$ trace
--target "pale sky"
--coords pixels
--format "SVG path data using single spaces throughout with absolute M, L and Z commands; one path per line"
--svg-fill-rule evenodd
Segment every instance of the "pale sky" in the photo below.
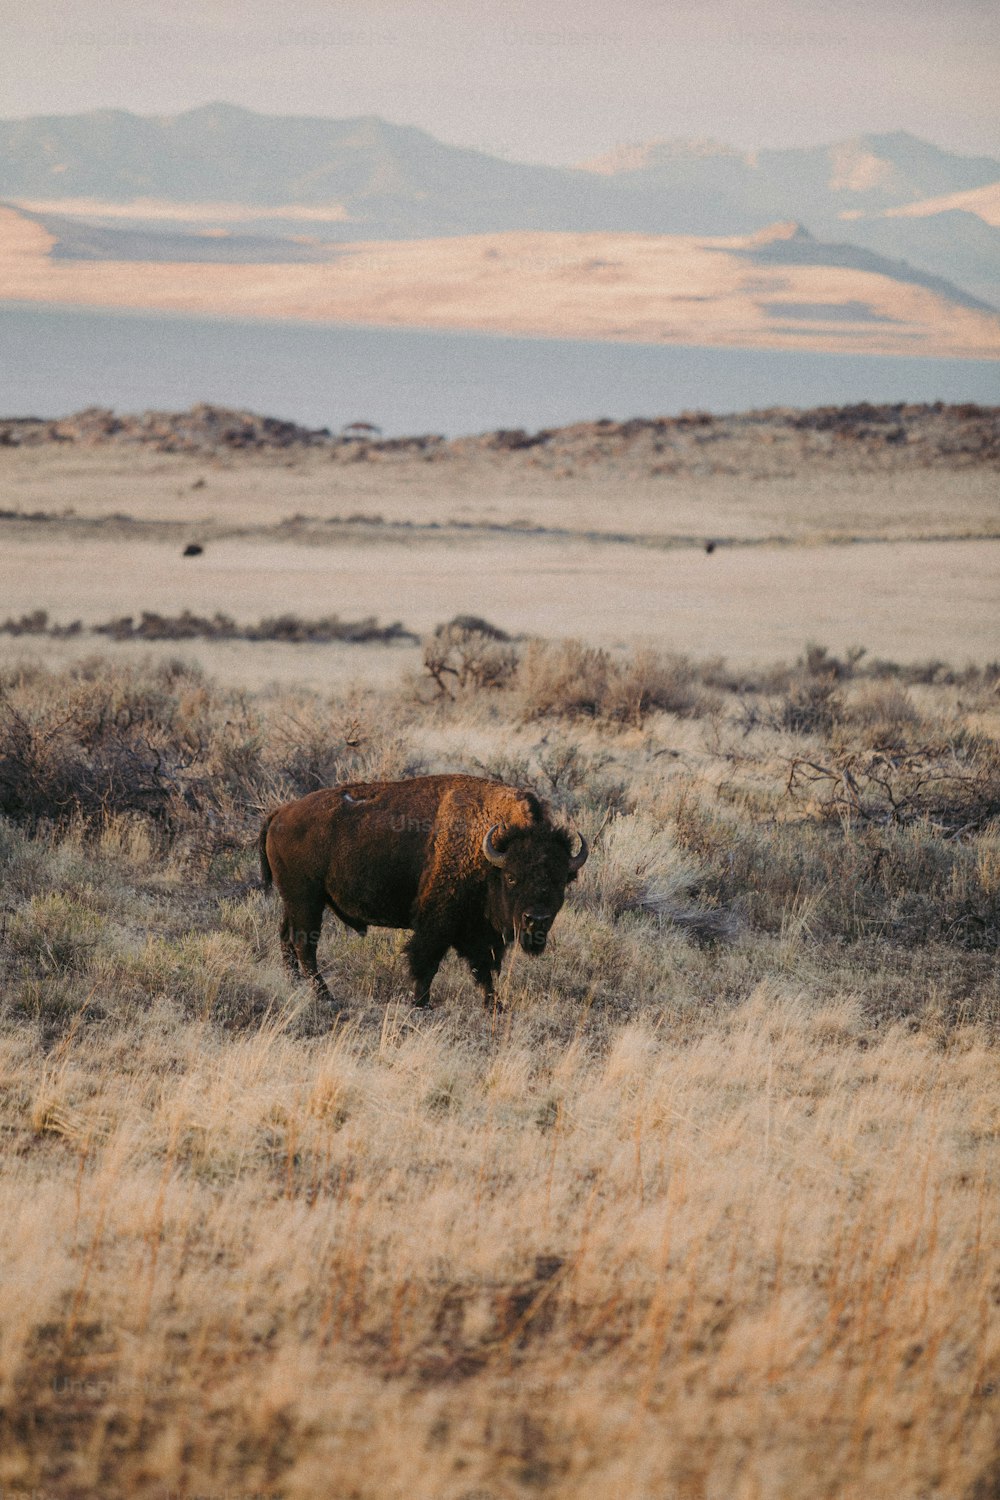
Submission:
M 0 118 L 111 107 L 158 115 L 222 99 L 264 112 L 342 117 L 368 113 L 424 128 L 441 139 L 521 160 L 572 163 L 606 151 L 617 143 L 666 136 L 709 137 L 743 147 L 816 145 L 862 133 L 904 129 L 956 152 L 1000 155 L 1000 6 L 993 0 L 629 0 L 617 5 L 603 0 L 407 0 L 230 0 L 35 0 L 0 0 Z

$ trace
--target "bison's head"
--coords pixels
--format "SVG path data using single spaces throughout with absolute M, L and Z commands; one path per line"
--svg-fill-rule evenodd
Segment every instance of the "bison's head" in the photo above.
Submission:
M 579 847 L 574 854 L 572 837 L 563 830 L 541 825 L 503 829 L 495 824 L 484 837 L 482 847 L 484 854 L 497 873 L 491 884 L 490 903 L 492 919 L 507 940 L 515 938 L 526 953 L 538 954 L 544 950 L 551 925 L 564 900 L 566 885 L 575 878 L 588 856 L 588 845 L 579 834 Z

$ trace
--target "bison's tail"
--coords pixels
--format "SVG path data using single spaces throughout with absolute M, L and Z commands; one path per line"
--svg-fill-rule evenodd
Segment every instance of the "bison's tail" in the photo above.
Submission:
M 258 840 L 262 886 L 266 890 L 272 889 L 273 877 L 266 849 L 267 834 L 274 814 L 272 813 L 265 820 L 261 828 Z

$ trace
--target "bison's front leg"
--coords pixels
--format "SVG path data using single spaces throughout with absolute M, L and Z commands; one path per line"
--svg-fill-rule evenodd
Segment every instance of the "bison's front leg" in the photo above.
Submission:
M 495 992 L 495 981 L 500 971 L 505 946 L 491 937 L 482 936 L 474 939 L 467 939 L 459 948 L 459 953 L 468 963 L 476 982 L 482 990 L 484 1007 L 490 1012 L 496 1008 L 503 1009 L 503 1005 L 497 1002 Z
M 484 1008 L 489 1012 L 504 1009 L 503 1003 L 497 1001 L 495 989 L 496 972 L 490 967 L 484 968 L 473 966 L 472 972 L 476 982 L 481 988 Z
M 420 1008 L 429 1005 L 431 985 L 450 943 L 432 931 L 417 929 L 405 946 L 414 987 L 413 1004 Z

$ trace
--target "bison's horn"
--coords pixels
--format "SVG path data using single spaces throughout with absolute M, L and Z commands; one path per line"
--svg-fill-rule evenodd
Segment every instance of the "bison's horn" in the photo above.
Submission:
M 577 853 L 570 858 L 569 865 L 570 871 L 574 872 L 580 869 L 587 860 L 589 852 L 589 848 L 586 840 L 582 834 L 578 834 L 579 842 L 579 848 Z
M 499 829 L 500 824 L 494 824 L 485 835 L 482 844 L 482 850 L 488 860 L 497 867 L 503 867 L 506 862 L 506 856 L 495 848 L 493 841 L 493 835 Z

